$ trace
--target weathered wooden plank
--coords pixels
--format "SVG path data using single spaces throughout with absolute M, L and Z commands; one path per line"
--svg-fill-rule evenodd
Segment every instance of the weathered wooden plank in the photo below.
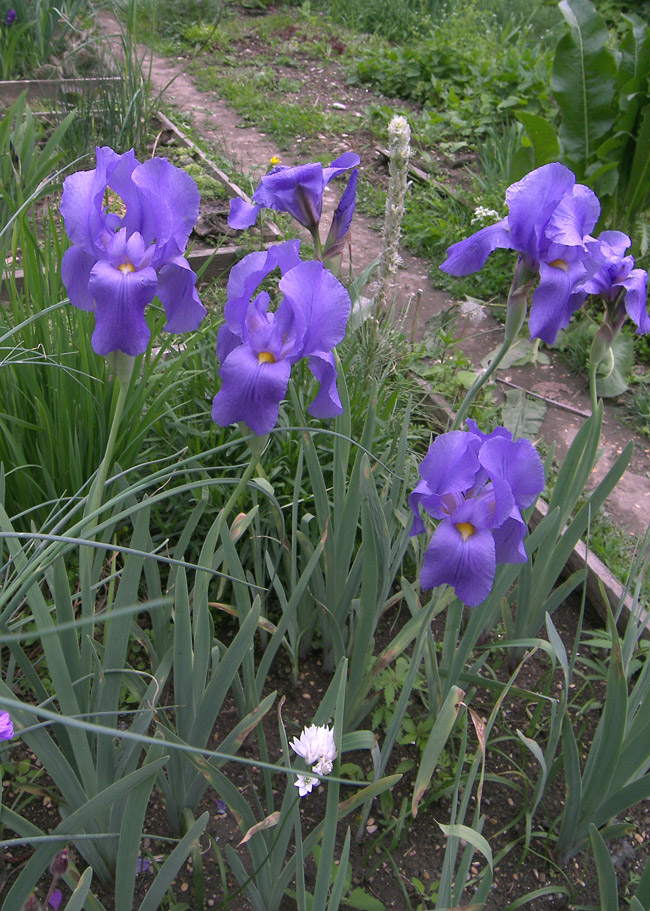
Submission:
M 113 77 L 96 77 L 53 79 L 33 79 L 0 81 L 0 107 L 8 106 L 18 99 L 22 93 L 26 91 L 28 100 L 31 104 L 36 100 L 45 100 L 56 101 L 65 100 L 74 101 L 79 98 L 91 95 L 103 85 L 121 82 L 122 76 Z

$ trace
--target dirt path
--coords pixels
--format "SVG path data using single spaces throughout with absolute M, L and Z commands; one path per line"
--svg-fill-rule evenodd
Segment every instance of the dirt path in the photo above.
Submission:
M 266 135 L 249 126 L 212 91 L 199 91 L 193 80 L 185 71 L 187 60 L 153 56 L 151 63 L 152 88 L 168 102 L 190 116 L 194 128 L 210 143 L 221 148 L 243 173 L 251 173 L 254 178 L 267 170 L 268 162 L 277 152 L 276 146 Z M 589 397 L 583 379 L 570 372 L 559 358 L 550 351 L 551 363 L 547 366 L 528 366 L 500 372 L 501 378 L 560 402 L 548 405 L 541 433 L 547 444 L 556 441 L 556 456 L 561 461 L 584 420 L 576 411 L 589 412 Z M 631 466 L 607 502 L 607 511 L 619 527 L 638 535 L 642 535 L 650 523 L 650 444 L 638 436 Z M 399 274 L 398 299 L 402 308 L 409 302 L 411 321 L 416 310 L 414 303 L 418 296 L 416 335 L 422 332 L 427 319 L 449 304 L 449 295 L 436 289 L 430 279 L 428 263 L 402 250 L 403 267 Z M 593 475 L 594 484 L 604 475 L 634 433 L 616 417 L 616 406 L 607 404 L 602 442 L 602 453 Z M 356 214 L 353 228 L 352 247 L 352 267 L 357 273 L 377 258 L 380 247 L 379 227 L 362 215 Z M 499 343 L 502 330 L 497 322 L 487 316 L 478 329 L 464 333 L 463 349 L 478 367 L 483 357 Z M 107 13 L 100 13 L 100 24 L 108 41 L 120 32 L 116 23 Z M 335 185 L 333 191 L 326 194 L 325 207 L 333 208 L 339 188 Z M 285 154 L 282 161 L 289 164 L 304 163 L 299 147 L 293 163 Z M 151 52 L 142 47 L 148 72 Z

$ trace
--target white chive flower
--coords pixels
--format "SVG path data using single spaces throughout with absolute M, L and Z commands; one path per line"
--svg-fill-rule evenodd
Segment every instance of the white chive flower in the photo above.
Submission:
M 326 776 L 331 773 L 334 761 L 337 757 L 337 751 L 334 739 L 333 730 L 326 726 L 318 726 L 313 724 L 304 728 L 299 738 L 294 738 L 290 745 L 296 754 L 304 759 L 305 763 L 318 775 Z M 319 779 L 310 776 L 298 775 L 294 784 L 299 790 L 300 797 L 304 796 L 320 783 Z

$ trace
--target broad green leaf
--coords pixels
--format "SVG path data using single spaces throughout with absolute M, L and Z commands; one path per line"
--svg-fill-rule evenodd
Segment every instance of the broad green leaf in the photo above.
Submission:
M 621 58 L 618 71 L 619 83 L 620 87 L 627 86 L 630 80 L 637 78 L 647 78 L 650 73 L 650 29 L 647 23 L 634 14 L 621 16 L 628 24 L 628 29 L 620 44 Z
M 606 24 L 589 0 L 561 0 L 559 7 L 571 29 L 561 40 L 556 49 L 551 80 L 551 89 L 562 113 L 560 136 L 566 158 L 580 180 L 583 176 L 595 148 L 596 141 L 604 135 L 614 122 L 613 101 L 617 68 L 615 58 L 606 46 L 609 36 Z
M 545 402 L 530 396 L 522 389 L 512 389 L 505 392 L 505 401 L 502 411 L 502 424 L 509 429 L 515 437 L 524 437 L 531 440 L 537 439 L 545 416 L 547 407 Z
M 619 333 L 612 344 L 610 361 L 609 355 L 602 361 L 597 374 L 597 394 L 605 398 L 618 396 L 624 393 L 628 388 L 627 378 L 633 366 L 634 360 L 634 345 L 633 338 L 627 334 Z
M 632 161 L 624 204 L 631 212 L 636 212 L 643 208 L 647 202 L 650 191 L 650 156 L 647 151 L 650 146 L 650 103 L 647 103 L 640 114 L 640 123 L 636 138 L 634 157 Z
M 534 157 L 534 167 L 538 168 L 545 164 L 560 160 L 560 147 L 556 130 L 545 118 L 527 111 L 517 111 L 514 116 L 523 124 L 530 141 Z
M 371 895 L 361 888 L 357 887 L 350 892 L 343 900 L 343 906 L 352 908 L 356 911 L 385 911 L 386 906 L 378 899 Z

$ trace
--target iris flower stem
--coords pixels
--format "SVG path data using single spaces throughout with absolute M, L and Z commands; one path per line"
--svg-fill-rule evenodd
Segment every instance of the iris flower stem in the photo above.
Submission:
M 323 251 L 318 226 L 314 227 L 316 228 L 310 229 L 310 233 L 313 240 L 314 247 L 316 259 L 322 262 L 323 258 Z
M 523 284 L 520 283 L 525 266 L 521 257 L 516 268 L 507 303 L 507 312 L 504 341 L 501 347 L 485 371 L 479 374 L 462 401 L 454 419 L 451 429 L 456 430 L 461 427 L 476 396 L 494 373 L 517 337 L 526 319 L 528 300 L 528 296 L 532 287 L 532 279 L 525 280 Z

